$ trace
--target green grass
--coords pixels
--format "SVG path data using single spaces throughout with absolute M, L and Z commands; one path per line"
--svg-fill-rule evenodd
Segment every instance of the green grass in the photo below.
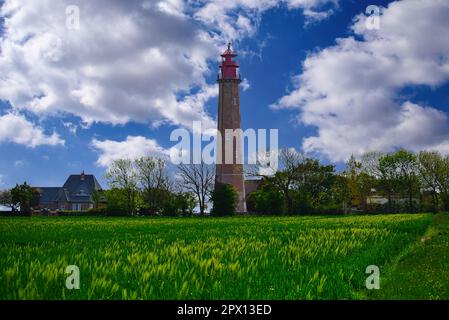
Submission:
M 397 262 L 392 265 L 383 282 L 381 290 L 374 292 L 371 297 L 377 299 L 393 299 L 397 300 L 410 299 L 449 299 L 449 213 L 434 215 L 432 224 L 423 237 L 418 242 L 402 255 L 398 257 Z
M 370 296 L 365 288 L 366 267 L 373 264 L 379 266 L 382 272 L 389 269 L 399 256 L 414 246 L 426 231 L 432 220 L 432 214 L 404 215 L 395 215 L 320 217 L 243 217 L 221 218 L 129 218 L 61 217 L 0 218 L 0 299 L 356 299 Z M 81 290 L 69 290 L 65 288 L 65 267 L 76 264 L 81 270 Z M 443 243 L 435 243 L 435 250 L 443 250 Z

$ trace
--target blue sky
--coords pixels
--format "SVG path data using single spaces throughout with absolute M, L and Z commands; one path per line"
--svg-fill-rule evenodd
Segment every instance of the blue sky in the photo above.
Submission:
M 443 0 L 366 1 L 340 1 L 336 0 L 192 1 L 173 0 L 133 1 L 61 1 L 0 1 L 2 21 L 0 52 L 0 189 L 25 181 L 35 186 L 61 186 L 69 174 L 82 172 L 94 173 L 105 187 L 104 176 L 108 163 L 122 156 L 135 157 L 146 154 L 165 155 L 175 143 L 169 141 L 170 131 L 180 127 L 188 127 L 192 120 L 202 120 L 205 126 L 214 126 L 217 108 L 215 81 L 219 54 L 230 40 L 238 54 L 242 75 L 250 86 L 241 92 L 242 128 L 279 128 L 279 147 L 293 147 L 340 167 L 350 154 L 360 155 L 367 151 L 390 151 L 403 146 L 414 151 L 429 149 L 449 153 L 449 123 L 447 117 L 449 102 L 449 55 L 448 22 L 449 4 Z M 367 30 L 365 10 L 369 4 L 383 7 L 379 30 Z M 67 5 L 76 4 L 80 10 L 80 29 L 67 29 Z

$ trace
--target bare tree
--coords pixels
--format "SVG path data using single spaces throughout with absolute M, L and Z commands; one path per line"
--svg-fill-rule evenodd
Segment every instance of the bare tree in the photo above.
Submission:
M 279 154 L 279 150 L 268 150 L 270 151 L 260 152 L 253 154 L 248 155 L 249 164 L 244 164 L 244 170 L 245 176 L 250 177 L 271 177 L 275 175 L 278 170 Z M 281 153 L 285 151 L 282 149 Z
M 372 151 L 370 151 L 362 155 L 361 163 L 362 165 L 362 171 L 376 179 L 380 179 L 381 175 L 381 173 L 379 169 L 379 160 L 384 154 L 380 152 Z
M 215 178 L 215 166 L 206 164 L 203 162 L 200 164 L 182 164 L 178 166 L 179 175 L 183 182 L 183 186 L 185 189 L 194 193 L 197 199 L 201 215 L 204 215 L 206 207 L 206 203 L 209 197 L 213 187 Z

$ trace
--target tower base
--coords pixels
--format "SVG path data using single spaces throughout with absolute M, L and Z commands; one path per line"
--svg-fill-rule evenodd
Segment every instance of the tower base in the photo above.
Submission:
M 216 183 L 227 184 L 233 186 L 237 194 L 237 204 L 235 210 L 237 214 L 247 214 L 246 197 L 245 186 L 243 176 L 242 174 L 221 174 L 216 176 Z

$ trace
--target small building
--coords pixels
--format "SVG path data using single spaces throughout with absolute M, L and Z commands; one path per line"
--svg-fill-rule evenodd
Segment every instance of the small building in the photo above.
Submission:
M 376 189 L 372 188 L 374 189 L 371 189 L 371 193 L 368 197 L 367 195 L 366 201 L 367 205 L 380 205 L 384 206 L 388 204 L 388 198 L 386 195 L 382 195 L 378 193 Z M 390 196 L 390 197 L 392 204 L 397 205 L 407 205 L 410 200 L 408 196 L 401 194 L 395 193 Z M 420 199 L 413 196 L 412 201 L 412 202 L 417 205 L 420 203 Z
M 83 172 L 78 175 L 70 175 L 69 177 L 62 187 L 36 187 L 36 189 L 40 194 L 38 206 L 34 208 L 38 210 L 65 211 L 85 211 L 94 208 L 95 204 L 92 198 L 92 196 L 96 190 L 98 192 L 103 190 L 101 186 L 94 175 L 86 174 Z

